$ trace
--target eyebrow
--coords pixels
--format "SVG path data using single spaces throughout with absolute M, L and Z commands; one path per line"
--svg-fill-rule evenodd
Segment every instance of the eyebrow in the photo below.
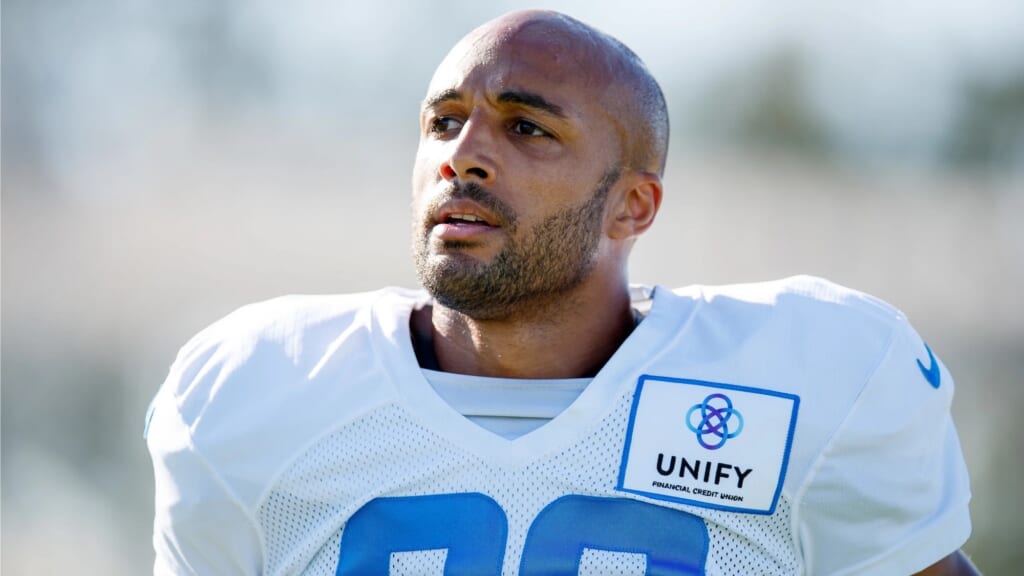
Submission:
M 543 111 L 560 118 L 566 118 L 567 116 L 562 107 L 549 101 L 540 95 L 535 93 L 524 91 L 506 91 L 498 94 L 497 101 L 500 103 L 514 104 Z
M 553 103 L 536 93 L 518 90 L 508 90 L 500 93 L 497 98 L 497 102 L 507 104 L 513 104 L 542 111 L 560 118 L 567 118 L 567 115 L 561 106 Z M 425 99 L 423 106 L 424 110 L 446 102 L 460 100 L 462 96 L 460 92 L 454 89 L 446 89 Z
M 445 102 L 452 101 L 456 101 L 461 99 L 461 95 L 457 90 L 451 89 L 446 89 L 425 99 L 422 106 L 423 110 L 440 105 Z

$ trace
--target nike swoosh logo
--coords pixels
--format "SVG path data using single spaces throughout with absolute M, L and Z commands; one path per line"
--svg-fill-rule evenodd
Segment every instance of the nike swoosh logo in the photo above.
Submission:
M 925 347 L 929 357 L 930 366 L 926 368 L 919 358 L 916 360 L 917 364 L 923 375 L 928 382 L 933 388 L 938 389 L 941 383 L 941 376 L 939 367 L 934 355 L 929 346 L 925 342 Z

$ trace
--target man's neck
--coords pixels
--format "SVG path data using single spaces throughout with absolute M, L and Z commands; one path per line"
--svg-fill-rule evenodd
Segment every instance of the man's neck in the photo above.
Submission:
M 595 375 L 631 332 L 635 324 L 626 286 L 592 298 L 576 294 L 556 303 L 534 309 L 528 317 L 521 316 L 500 320 L 477 320 L 436 303 L 414 312 L 411 325 L 421 366 L 451 372 L 483 376 L 521 378 L 571 378 Z

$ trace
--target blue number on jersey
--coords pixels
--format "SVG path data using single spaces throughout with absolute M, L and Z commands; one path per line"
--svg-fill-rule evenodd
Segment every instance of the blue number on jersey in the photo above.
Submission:
M 710 542 L 705 525 L 700 518 L 685 512 L 628 499 L 570 495 L 557 499 L 542 510 L 528 530 L 520 566 L 521 576 L 544 574 L 577 574 L 584 549 L 646 554 L 648 576 L 702 575 Z M 453 494 L 375 499 L 356 512 L 346 525 L 340 546 L 336 575 L 387 574 L 391 553 L 447 549 L 444 576 L 464 574 L 500 575 L 507 537 L 507 518 L 495 500 L 478 493 Z
M 557 499 L 540 512 L 527 533 L 520 569 L 521 576 L 552 574 L 577 574 L 584 549 L 647 554 L 647 576 L 702 575 L 708 551 L 709 541 L 705 524 L 700 518 L 685 512 L 628 499 L 571 495 Z
M 444 576 L 469 575 L 500 575 L 508 528 L 505 514 L 493 499 L 478 493 L 449 494 L 408 497 L 379 498 L 369 502 L 349 519 L 341 542 L 336 576 L 351 575 L 388 574 L 391 553 L 440 549 L 447 549 Z

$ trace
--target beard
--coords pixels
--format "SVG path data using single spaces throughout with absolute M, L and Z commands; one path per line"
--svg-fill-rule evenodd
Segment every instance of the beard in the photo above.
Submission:
M 618 179 L 620 170 L 612 169 L 605 173 L 590 198 L 580 204 L 552 214 L 533 226 L 520 238 L 516 234 L 518 228 L 515 214 L 506 204 L 476 183 L 457 185 L 437 203 L 453 198 L 469 198 L 482 205 L 501 219 L 506 232 L 507 243 L 491 262 L 480 262 L 465 258 L 441 257 L 430 252 L 430 223 L 415 227 L 413 253 L 419 280 L 439 304 L 478 320 L 498 320 L 508 318 L 532 303 L 556 297 L 580 285 L 596 265 L 596 255 L 601 235 L 605 204 L 610 188 Z M 446 242 L 444 247 L 456 250 L 461 247 L 459 242 Z

